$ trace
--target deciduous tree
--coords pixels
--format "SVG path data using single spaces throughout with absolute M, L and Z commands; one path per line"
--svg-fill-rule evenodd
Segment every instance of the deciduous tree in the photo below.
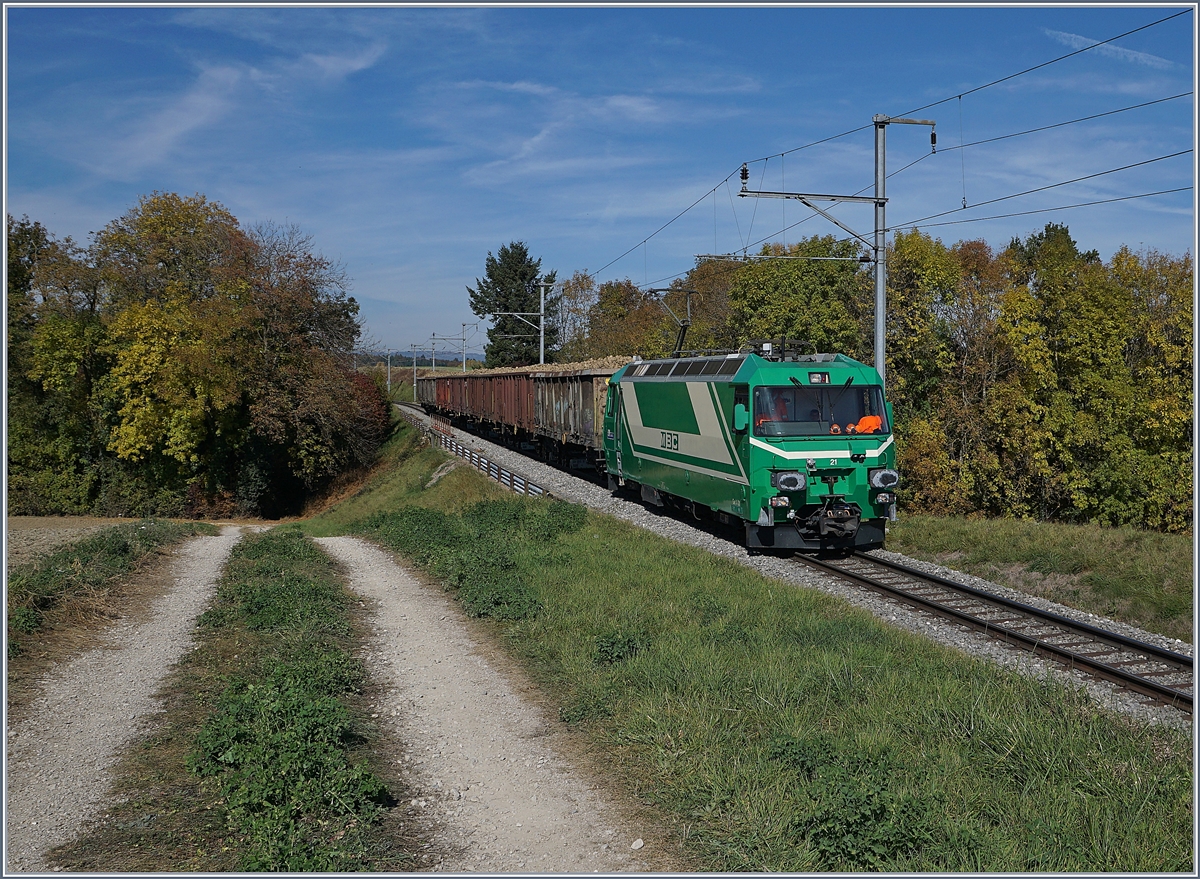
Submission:
M 245 232 L 228 210 L 204 197 L 154 193 L 98 233 L 88 251 L 55 240 L 34 224 L 10 222 L 10 338 L 20 343 L 9 358 L 24 383 L 10 386 L 10 413 L 22 451 L 8 458 L 18 508 L 35 512 L 178 513 L 186 503 L 196 512 L 211 507 L 272 515 L 297 510 L 307 494 L 347 468 L 368 463 L 388 427 L 387 406 L 377 386 L 351 369 L 350 354 L 360 332 L 357 303 L 349 296 L 345 271 L 313 251 L 311 239 L 294 228 L 266 224 Z

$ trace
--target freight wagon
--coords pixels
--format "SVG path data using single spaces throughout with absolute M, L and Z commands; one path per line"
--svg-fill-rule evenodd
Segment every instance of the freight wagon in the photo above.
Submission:
M 766 343 L 759 352 L 609 364 L 565 365 L 418 379 L 417 397 L 427 410 L 466 420 L 538 451 L 543 458 L 574 466 L 594 465 L 606 475 L 611 489 L 637 492 L 645 502 L 743 526 L 748 548 L 795 550 L 872 548 L 884 545 L 885 521 L 894 511 L 896 484 L 891 411 L 876 370 L 840 354 L 782 355 Z
M 565 465 L 592 468 L 603 467 L 602 428 L 608 380 L 626 359 L 611 358 L 583 363 L 478 371 L 456 375 L 417 378 L 417 400 L 426 410 L 470 422 L 476 430 L 488 431 L 510 444 L 524 446 L 546 460 Z

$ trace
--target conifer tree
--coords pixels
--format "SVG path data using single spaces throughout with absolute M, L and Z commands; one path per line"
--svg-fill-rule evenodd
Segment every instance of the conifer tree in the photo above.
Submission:
M 484 279 L 476 278 L 476 288 L 467 287 L 473 313 L 481 317 L 495 315 L 493 327 L 488 330 L 488 343 L 485 349 L 486 367 L 519 366 L 539 363 L 539 337 L 537 312 L 540 308 L 539 282 L 554 284 L 556 273 L 540 274 L 541 260 L 532 258 L 525 242 L 512 242 L 500 248 L 495 256 L 489 252 L 486 260 Z M 558 342 L 557 322 L 553 319 L 557 309 L 557 298 L 546 293 L 545 345 L 548 362 Z M 525 319 L 511 315 L 524 312 Z

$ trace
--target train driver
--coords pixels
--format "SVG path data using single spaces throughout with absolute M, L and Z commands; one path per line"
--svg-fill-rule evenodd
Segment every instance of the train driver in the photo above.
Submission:
M 771 397 L 770 409 L 760 410 L 756 416 L 755 425 L 757 427 L 768 421 L 777 422 L 790 421 L 787 408 L 786 390 L 768 390 Z

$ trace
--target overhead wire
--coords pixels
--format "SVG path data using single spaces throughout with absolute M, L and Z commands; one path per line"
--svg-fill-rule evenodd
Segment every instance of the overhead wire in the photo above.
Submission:
M 752 235 L 752 231 L 757 211 L 758 201 L 756 198 L 755 201 L 750 222 L 747 233 L 747 239 Z M 765 177 L 767 167 L 767 163 L 764 163 L 760 177 L 759 189 L 761 190 Z
M 596 271 L 596 275 L 634 251 L 643 243 L 647 241 L 669 226 L 717 190 L 739 171 L 735 170 L 728 175 L 710 190 L 657 229 L 652 233 L 620 255 L 606 264 Z
M 1193 95 L 1192 90 L 1180 94 L 1104 112 L 1062 122 L 980 140 L 953 146 L 943 147 L 942 152 L 948 152 L 958 150 L 1043 131 L 1113 115 Z
M 1032 194 L 1063 186 L 1154 163 L 1186 154 L 1193 153 L 1191 148 L 1166 155 L 1146 160 L 1048 185 L 988 200 L 971 205 L 969 209 L 974 209 L 982 206 Z M 938 213 L 907 222 L 897 224 L 885 231 L 891 231 L 896 228 L 907 228 L 930 219 L 934 219 L 965 210 L 962 208 L 956 208 L 951 210 Z
M 755 247 L 796 227 L 820 215 L 814 212 L 809 214 L 801 219 L 790 225 L 785 226 L 781 229 L 751 244 L 747 245 L 745 249 Z M 920 157 L 893 172 L 885 175 L 885 179 L 890 179 L 933 155 L 933 153 L 923 153 Z M 871 183 L 852 194 L 857 197 L 875 184 Z
M 935 227 L 970 223 L 1050 212 L 1080 207 L 1106 204 L 1114 202 L 1125 201 L 1192 190 L 1192 186 L 1176 188 L 1128 196 L 1114 197 L 1106 199 L 1047 208 L 982 217 L 948 221 L 937 223 L 904 224 L 909 228 L 931 228 Z
M 1181 94 L 1142 103 L 1114 110 L 1036 128 L 962 144 L 958 146 L 944 147 L 942 152 L 948 152 L 952 150 L 961 150 L 966 148 L 1028 134 L 1104 117 L 1115 114 L 1189 96 L 1194 94 L 1190 91 Z M 745 246 L 748 248 L 757 246 L 794 228 L 804 222 L 817 216 L 817 214 L 813 213 L 790 225 L 786 225 L 781 229 L 753 243 Z M 965 170 L 964 173 L 964 206 L 953 210 L 970 209 L 1021 195 L 1033 193 L 1041 190 L 1031 190 L 1025 193 L 1019 193 L 969 206 L 965 204 Z M 920 157 L 897 170 L 886 175 L 886 179 L 890 179 L 935 154 L 932 153 L 923 153 Z M 868 189 L 874 184 L 869 184 L 854 193 L 855 197 Z M 1152 162 L 1182 154 L 1178 153 L 1147 161 Z M 922 219 L 928 219 L 939 216 L 943 216 L 954 211 L 948 211 L 942 214 L 933 215 Z M 1056 186 L 1088 178 L 1079 178 L 1060 184 L 1053 184 Z M 1125 166 L 1125 167 L 1102 173 L 1109 173 L 1135 166 Z M 896 226 L 911 227 L 911 222 Z M 929 224 L 933 225 L 946 225 L 944 224 Z
M 1138 27 L 1101 41 L 1096 42 L 1089 45 L 1022 70 L 948 97 L 906 111 L 900 116 L 907 116 L 956 99 L 961 102 L 961 98 L 992 87 L 1059 62 L 1124 38 L 1174 19 L 1193 11 L 1191 6 L 1176 13 Z M 596 271 L 597 275 L 629 254 L 671 225 L 694 208 L 711 194 L 715 196 L 716 190 L 727 183 L 740 170 L 740 166 L 713 187 L 649 235 L 606 264 Z M 782 158 L 788 154 L 808 149 L 815 146 L 830 142 L 873 127 L 873 123 L 870 123 L 796 147 L 756 159 L 752 160 L 748 164 L 761 161 L 765 162 L 772 158 L 778 157 Z M 1076 122 L 1111 114 L 1111 112 L 1094 116 L 1046 127 L 1047 128 L 1058 127 Z M 1160 100 L 1116 111 L 1110 111 L 1113 113 L 1161 102 Z M 1044 129 L 1032 129 L 1028 131 L 1004 136 L 1009 137 Z M 962 144 L 959 148 L 992 141 L 981 141 L 974 144 Z M 1163 101 L 1175 99 L 1186 95 L 1178 95 L 1171 98 L 1160 99 Z M 811 219 L 814 213 L 800 222 Z M 745 244 L 742 249 L 748 249 L 751 245 Z M 739 241 L 741 239 L 739 223 Z M 736 209 L 735 211 L 735 223 L 736 221 Z M 1002 138 L 995 138 L 994 141 Z M 992 202 L 982 202 L 986 204 Z
M 960 163 L 962 187 L 962 205 L 964 209 L 967 207 L 967 200 L 965 186 L 965 152 L 961 151 L 963 143 L 963 123 L 962 100 L 961 95 L 958 100 L 959 117 L 960 125 Z
M 1092 50 L 1109 43 L 1114 42 L 1128 36 L 1132 36 L 1140 31 L 1168 22 L 1173 18 L 1177 18 L 1183 16 L 1193 11 L 1191 6 L 1166 18 L 1159 18 L 1157 21 L 1142 25 L 1138 28 L 1132 30 L 1128 30 L 1122 34 L 1118 34 L 1114 37 L 1109 37 L 1108 40 L 1102 40 L 1080 49 L 1075 49 L 1074 52 L 1069 52 L 1065 55 L 1058 55 L 1058 58 L 1052 58 L 1048 61 L 1043 61 L 1042 64 L 1037 64 L 1015 73 L 1009 73 L 1007 77 L 991 80 L 991 82 L 976 86 L 976 88 L 966 90 L 961 92 L 957 95 L 951 95 L 948 97 L 943 97 L 941 101 L 935 101 L 931 103 L 927 103 L 920 107 L 915 107 L 900 114 L 905 116 L 915 113 L 920 113 L 923 109 L 928 109 L 953 100 L 971 95 L 975 92 L 990 89 L 992 85 L 999 85 L 1017 77 L 1021 77 L 1028 73 L 1047 67 L 1060 61 L 1064 61 L 1075 56 Z
M 1075 56 L 1171 20 L 1192 11 L 1190 8 L 1155 21 L 1107 39 L 1065 54 L 1017 72 L 925 105 L 903 112 L 898 116 L 906 116 L 981 91 L 1010 80 Z M 802 150 L 871 128 L 873 124 L 867 124 L 857 128 L 794 148 L 752 161 L 762 161 Z

